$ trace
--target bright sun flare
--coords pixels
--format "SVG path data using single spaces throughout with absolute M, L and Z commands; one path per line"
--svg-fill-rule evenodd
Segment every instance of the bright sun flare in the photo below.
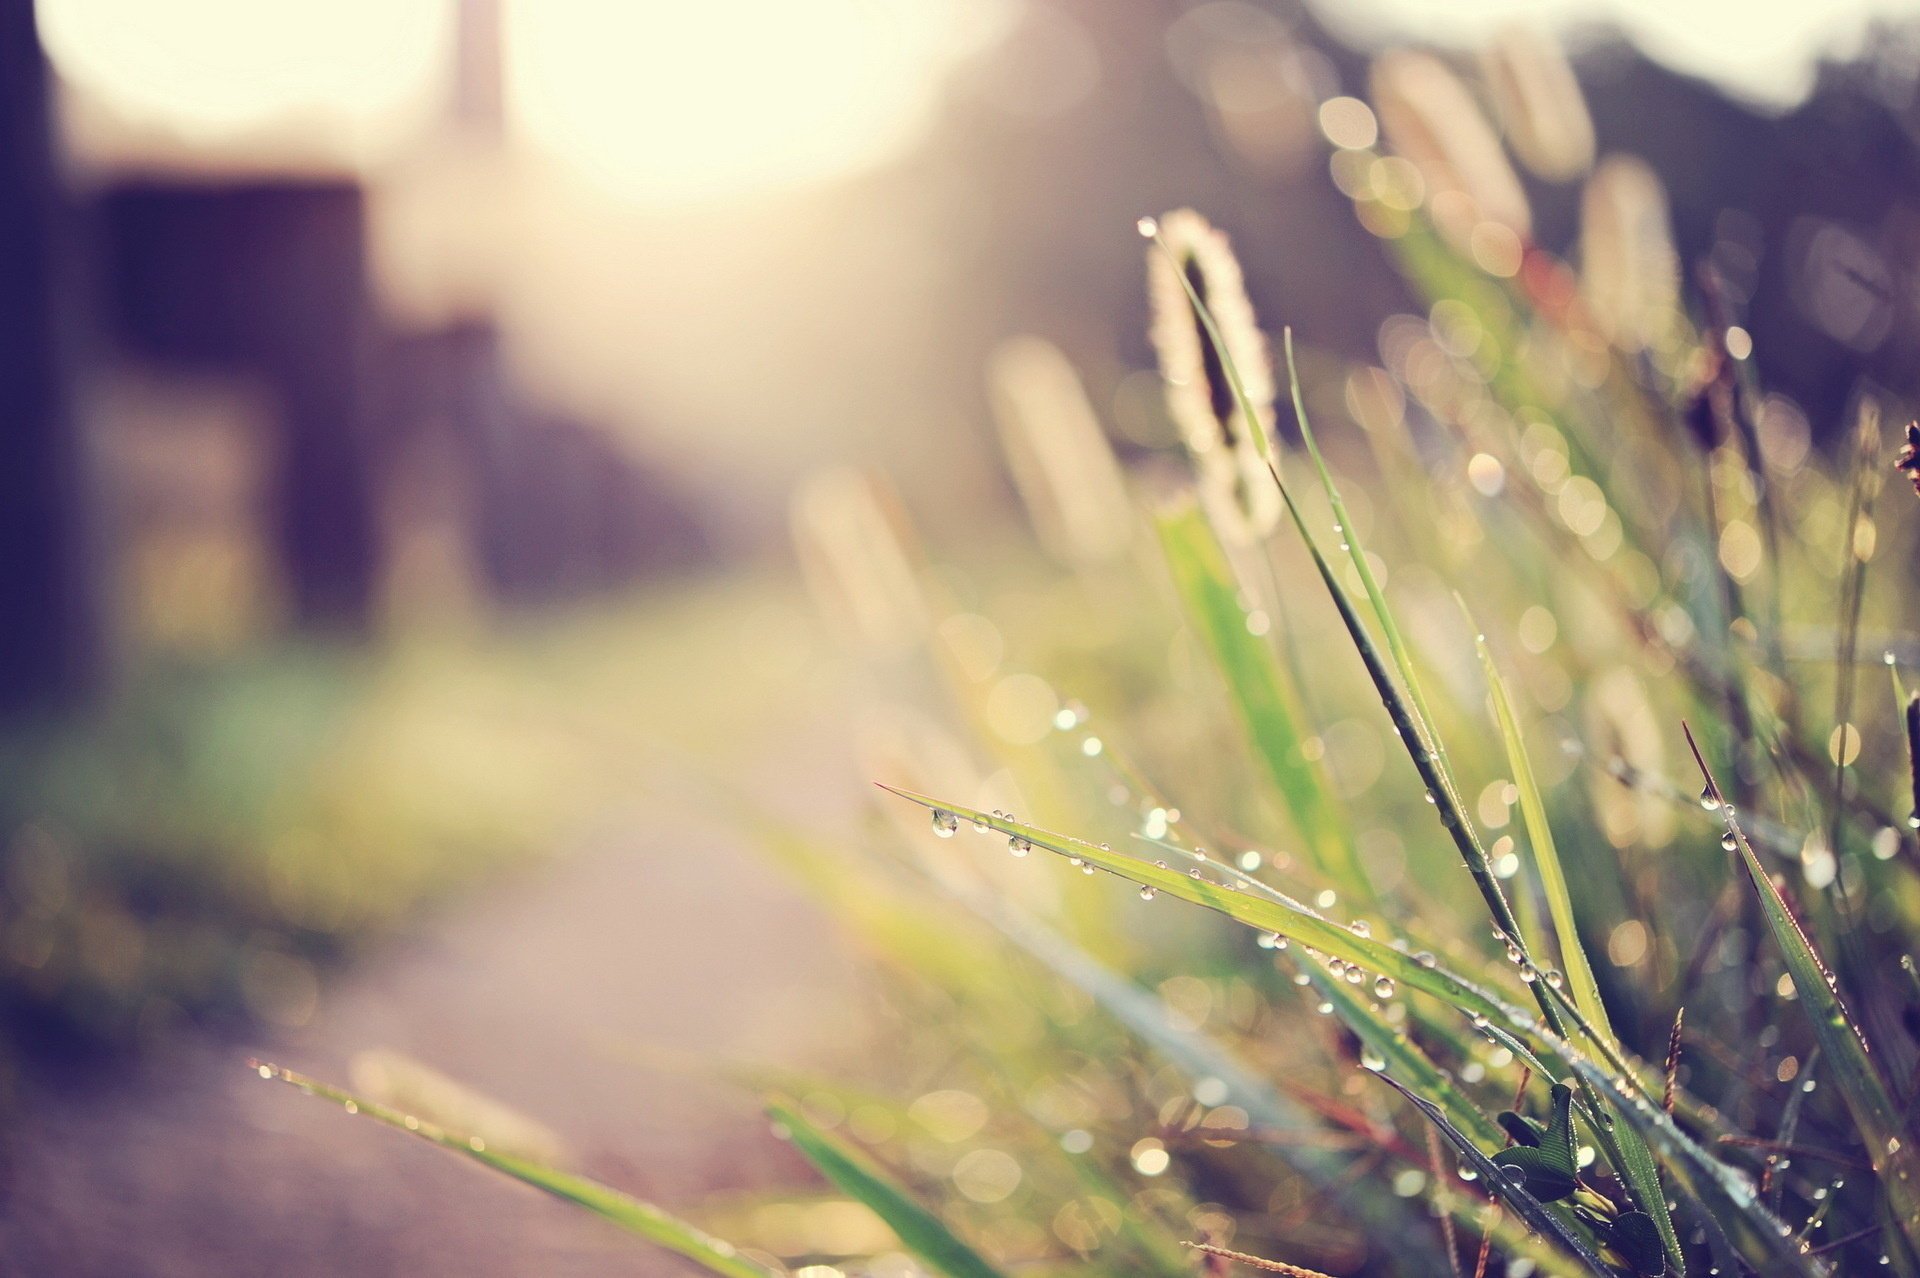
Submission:
M 1010 6 L 1007 0 L 509 0 L 504 12 L 505 86 L 515 136 L 583 170 L 600 184 L 641 203 L 683 203 L 802 183 L 859 168 L 898 149 L 926 126 L 945 69 L 984 39 Z M 86 100 L 146 132 L 168 134 L 214 155 L 271 137 L 365 164 L 405 142 L 396 114 L 444 91 L 451 52 L 452 10 L 444 0 L 79 0 L 40 0 L 40 21 L 50 53 L 66 81 Z
M 933 107 L 942 69 L 968 46 L 958 0 L 668 0 L 624 6 L 581 0 L 519 0 L 507 10 L 508 90 L 517 127 L 539 145 L 577 164 L 606 186 L 646 202 L 676 202 L 786 185 L 856 168 L 886 154 L 917 134 Z

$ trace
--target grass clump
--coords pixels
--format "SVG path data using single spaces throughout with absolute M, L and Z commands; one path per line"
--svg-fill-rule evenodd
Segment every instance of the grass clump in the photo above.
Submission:
M 1490 130 L 1457 131 L 1465 92 L 1437 62 L 1390 65 L 1380 79 L 1405 158 L 1343 148 L 1332 170 L 1427 307 L 1382 325 L 1382 365 L 1348 367 L 1282 340 L 1292 427 L 1277 421 L 1267 349 L 1222 236 L 1191 212 L 1144 222 L 1170 404 L 1195 477 L 1134 511 L 1159 534 L 1014 592 L 927 572 L 905 550 L 807 551 L 827 600 L 881 599 L 915 624 L 846 630 L 876 721 L 915 724 L 873 752 L 886 794 L 861 830 L 829 840 L 738 805 L 770 850 L 803 877 L 896 974 L 905 1047 L 867 1092 L 816 1079 L 775 1117 L 840 1194 L 864 1203 L 935 1273 L 1221 1274 L 1236 1264 L 1288 1274 L 1920 1274 L 1914 1115 L 1920 875 L 1913 801 L 1912 592 L 1868 570 L 1913 552 L 1913 506 L 1874 500 L 1892 455 L 1863 427 L 1853 456 L 1830 464 L 1760 380 L 1764 362 L 1710 289 L 1684 314 L 1670 252 L 1620 206 L 1665 207 L 1643 171 L 1603 160 L 1588 207 L 1638 237 L 1582 265 L 1645 278 L 1590 280 L 1534 242 Z M 1859 650 L 1887 647 L 1896 698 L 1855 697 Z M 772 1255 L 766 1263 L 868 1267 L 871 1255 Z M 1072 477 L 1026 475 L 1023 492 L 1058 492 Z M 852 518 L 812 496 L 805 523 Z M 1023 467 L 1075 452 L 1028 447 Z M 913 585 L 890 594 L 874 563 Z

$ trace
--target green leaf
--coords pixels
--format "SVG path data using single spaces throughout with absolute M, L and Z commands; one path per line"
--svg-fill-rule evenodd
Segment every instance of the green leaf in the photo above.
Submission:
M 775 1100 L 767 1105 L 768 1116 L 786 1133 L 800 1153 L 842 1192 L 866 1205 L 890 1227 L 909 1251 L 935 1270 L 952 1278 L 1004 1278 L 999 1271 L 959 1238 L 933 1213 L 910 1196 L 891 1176 L 861 1152 L 809 1123 L 792 1105 Z
M 478 1139 L 459 1136 L 427 1122 L 286 1069 L 260 1062 L 249 1063 L 262 1077 L 280 1081 L 340 1105 L 347 1110 L 427 1140 L 606 1219 L 625 1230 L 727 1278 L 779 1278 L 781 1271 L 744 1256 L 730 1243 L 713 1237 L 652 1205 L 594 1181 L 491 1149 Z
M 1576 1187 L 1577 1177 L 1572 1126 L 1572 1090 L 1557 1082 L 1551 1089 L 1552 1113 L 1551 1120 L 1535 1145 L 1519 1145 L 1494 1154 L 1492 1160 L 1497 1165 L 1518 1169 L 1524 1174 L 1528 1191 L 1542 1202 L 1556 1201 L 1571 1195 Z
M 972 808 L 882 785 L 885 789 L 933 811 L 944 812 L 1026 840 L 1032 846 L 1086 862 L 1163 894 L 1216 910 L 1247 926 L 1284 936 L 1330 956 L 1340 958 L 1409 988 L 1433 995 L 1467 1015 L 1531 1030 L 1534 1018 L 1485 989 L 1420 956 L 1402 953 L 1376 938 L 1363 937 L 1301 903 L 1271 889 L 1259 893 L 1228 886 L 1202 873 L 1185 872 L 1068 836 Z M 1515 1041 L 1512 1045 L 1530 1058 L 1528 1047 Z
M 1156 520 L 1161 545 L 1186 614 L 1225 679 L 1232 700 L 1257 753 L 1321 870 L 1344 892 L 1372 897 L 1331 791 L 1324 766 L 1309 759 L 1303 749 L 1307 719 L 1297 688 L 1269 642 L 1251 632 L 1231 564 L 1201 511 L 1188 505 L 1161 513 Z
M 1668 1271 L 1662 1236 L 1653 1219 L 1644 1212 L 1628 1211 L 1618 1216 L 1607 1226 L 1605 1232 L 1608 1245 L 1619 1254 L 1635 1274 L 1647 1278 L 1659 1278 Z

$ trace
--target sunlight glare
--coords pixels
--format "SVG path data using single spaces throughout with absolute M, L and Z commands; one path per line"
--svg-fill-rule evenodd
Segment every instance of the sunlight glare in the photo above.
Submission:
M 923 132 L 936 106 L 943 70 L 977 45 L 988 22 L 981 13 L 1003 7 L 950 0 L 656 0 L 627 6 L 579 0 L 517 0 L 507 9 L 507 86 L 514 127 L 537 145 L 585 171 L 595 182 L 639 203 L 675 204 L 792 185 L 857 170 L 896 152 Z
M 429 107 L 444 79 L 452 13 L 448 0 L 273 0 L 40 0 L 36 7 L 41 36 L 57 72 L 88 103 L 137 128 L 174 135 L 189 145 L 214 147 L 267 135 L 288 136 L 347 159 L 359 159 L 403 140 L 395 119 Z

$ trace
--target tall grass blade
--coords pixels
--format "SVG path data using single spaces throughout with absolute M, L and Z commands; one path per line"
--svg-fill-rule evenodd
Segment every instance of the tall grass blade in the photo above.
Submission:
M 1309 759 L 1303 750 L 1307 719 L 1296 685 L 1270 643 L 1250 631 L 1231 564 L 1203 514 L 1191 505 L 1159 513 L 1156 524 L 1165 557 L 1187 616 L 1219 668 L 1254 748 L 1322 871 L 1346 893 L 1372 897 L 1330 788 L 1324 766 Z
M 603 1184 L 489 1148 L 479 1139 L 460 1136 L 421 1120 L 298 1073 L 255 1060 L 249 1063 L 262 1077 L 281 1081 L 342 1106 L 348 1111 L 414 1135 L 480 1163 L 557 1198 L 595 1213 L 625 1230 L 727 1278 L 780 1278 L 782 1271 L 742 1255 L 732 1244 L 714 1237 L 648 1203 L 633 1198 Z
M 809 1123 L 791 1104 L 776 1100 L 767 1104 L 768 1115 L 786 1134 L 799 1152 L 842 1192 L 867 1206 L 892 1229 L 906 1249 L 946 1278 L 1003 1278 L 1001 1271 L 989 1263 L 864 1154 Z
M 1336 521 L 1336 534 L 1354 567 L 1412 705 L 1416 721 L 1422 732 L 1421 743 L 1439 756 L 1441 771 L 1451 789 L 1453 785 L 1450 768 L 1436 725 L 1421 688 L 1410 653 L 1404 641 L 1338 489 L 1318 447 L 1305 407 L 1294 355 L 1291 327 L 1282 332 L 1291 398 L 1302 437 L 1315 466 Z
M 1868 1150 L 1869 1160 L 1886 1191 L 1889 1207 L 1910 1247 L 1920 1238 L 1920 1164 L 1912 1137 L 1902 1124 L 1900 1111 L 1872 1056 L 1867 1039 L 1839 996 L 1836 982 L 1752 848 L 1688 729 L 1686 736 L 1730 836 L 1735 840 L 1746 876 L 1753 887 L 1838 1089 Z
M 1573 1004 L 1602 1049 L 1611 1051 L 1617 1041 L 1579 934 L 1570 892 L 1524 738 L 1504 682 L 1483 636 L 1476 640 L 1501 735 L 1519 795 L 1520 805 Z M 1608 1124 L 1600 1132 L 1601 1141 L 1644 1212 L 1651 1217 L 1669 1262 L 1679 1272 L 1684 1273 L 1684 1260 L 1651 1153 L 1633 1129 L 1619 1130 Z
M 1500 733 L 1519 796 L 1519 804 L 1550 915 L 1556 948 L 1560 954 L 1572 1000 L 1593 1027 L 1610 1038 L 1614 1036 L 1592 969 L 1579 936 L 1571 895 L 1521 728 L 1504 682 L 1483 636 L 1476 640 Z

